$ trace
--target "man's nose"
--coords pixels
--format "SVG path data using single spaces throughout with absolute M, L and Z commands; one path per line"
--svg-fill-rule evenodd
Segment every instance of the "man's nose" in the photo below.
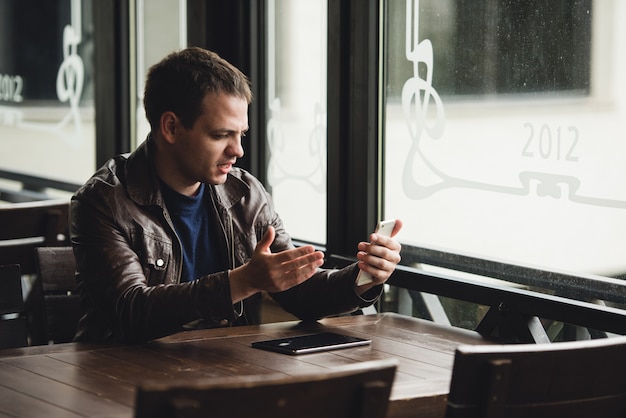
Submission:
M 242 135 L 234 135 L 232 141 L 231 141 L 228 149 L 228 153 L 232 156 L 239 158 L 243 158 L 244 152 L 242 142 Z

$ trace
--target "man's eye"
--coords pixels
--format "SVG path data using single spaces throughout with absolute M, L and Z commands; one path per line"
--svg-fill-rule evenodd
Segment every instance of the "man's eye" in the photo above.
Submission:
M 211 136 L 216 139 L 227 139 L 229 138 L 238 135 L 234 132 L 226 132 L 222 133 L 212 133 Z M 247 133 L 248 132 L 242 132 L 240 135 L 241 138 L 245 137 Z

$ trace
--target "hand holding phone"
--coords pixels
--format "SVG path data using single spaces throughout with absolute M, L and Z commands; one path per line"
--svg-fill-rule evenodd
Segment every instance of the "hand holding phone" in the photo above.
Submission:
M 374 232 L 378 234 L 386 237 L 390 237 L 393 230 L 395 226 L 395 220 L 385 220 L 378 223 Z M 371 282 L 374 280 L 370 274 L 360 270 L 357 277 L 357 287 Z

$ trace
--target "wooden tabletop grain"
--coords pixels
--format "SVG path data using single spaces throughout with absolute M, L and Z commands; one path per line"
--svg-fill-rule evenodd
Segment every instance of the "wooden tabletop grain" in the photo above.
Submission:
M 282 373 L 289 375 L 303 374 L 330 369 L 337 365 L 384 358 L 395 358 L 399 362 L 388 413 L 388 417 L 444 417 L 445 401 L 451 376 L 455 348 L 461 344 L 485 344 L 490 343 L 474 332 L 391 313 L 322 319 L 317 323 L 283 322 L 251 326 L 188 331 L 140 345 L 122 345 L 74 343 L 0 350 L 0 416 L 35 417 L 90 417 L 131 418 L 133 414 L 136 384 L 147 379 L 162 379 Z M 331 331 L 372 339 L 372 345 L 311 354 L 292 356 L 251 348 L 252 341 L 310 333 L 320 330 Z

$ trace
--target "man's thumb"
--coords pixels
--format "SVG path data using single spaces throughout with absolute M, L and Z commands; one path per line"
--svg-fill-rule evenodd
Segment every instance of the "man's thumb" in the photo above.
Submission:
M 266 231 L 261 240 L 257 245 L 258 249 L 265 252 L 271 252 L 270 247 L 273 242 L 275 238 L 275 231 L 273 227 L 269 225 Z

